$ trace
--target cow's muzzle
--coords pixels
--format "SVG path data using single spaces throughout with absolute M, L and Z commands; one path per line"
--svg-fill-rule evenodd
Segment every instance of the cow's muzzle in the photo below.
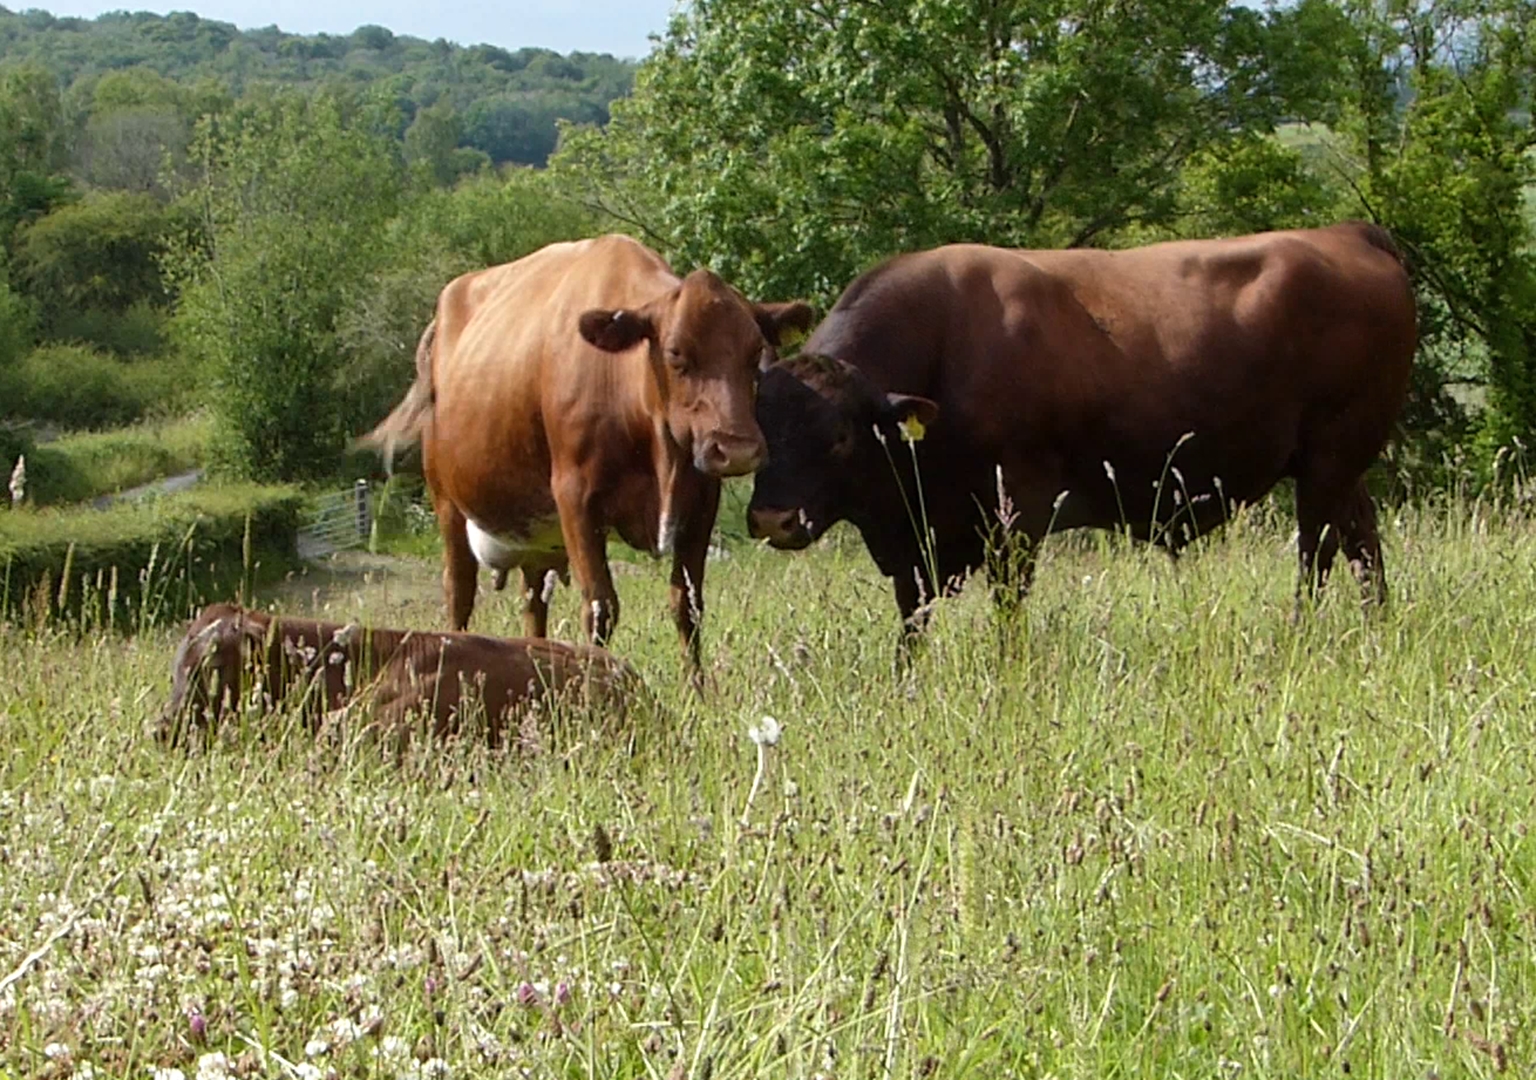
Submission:
M 767 458 L 767 444 L 760 434 L 745 436 L 719 434 L 706 437 L 696 446 L 694 463 L 697 469 L 707 475 L 721 478 L 746 475 L 754 472 L 764 464 Z
M 749 534 L 756 539 L 766 539 L 772 547 L 784 550 L 800 550 L 812 543 L 813 537 L 803 510 L 797 509 L 787 510 L 754 508 L 748 511 L 748 522 Z

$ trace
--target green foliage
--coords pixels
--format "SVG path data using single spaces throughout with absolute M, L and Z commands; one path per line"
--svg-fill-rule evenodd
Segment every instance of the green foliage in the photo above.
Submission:
M 336 95 L 279 94 L 230 123 L 207 126 L 197 148 L 206 178 L 193 197 L 206 213 L 204 228 L 213 254 L 191 247 L 173 261 L 185 288 L 172 331 L 178 346 L 210 373 L 218 430 L 216 464 L 236 476 L 265 479 L 318 476 L 334 468 L 349 433 L 347 419 L 359 410 L 353 388 L 336 380 L 337 324 L 367 280 L 388 255 L 381 242 L 403 187 L 403 166 L 388 131 L 387 109 L 377 101 L 351 103 Z
M 14 228 L 43 215 L 73 196 L 72 188 L 67 179 L 57 173 L 63 167 L 66 145 L 58 83 L 47 70 L 33 63 L 0 68 L 0 245 L 8 245 Z
M 7 369 L 0 370 L 0 416 L 45 419 L 71 429 L 88 430 L 125 425 L 152 413 L 173 412 L 188 405 L 193 380 L 185 362 L 175 358 L 148 359 L 126 362 L 82 345 L 57 344 L 41 346 Z
M 420 109 L 404 135 L 404 149 L 406 161 L 419 170 L 435 185 L 444 186 L 451 184 L 473 160 L 459 152 L 463 129 L 462 121 L 447 101 L 441 101 L 431 107 Z
M 8 482 L 12 470 L 21 455 L 31 455 L 34 451 L 34 441 L 31 434 L 26 428 L 6 423 L 0 421 L 0 473 L 3 473 L 3 480 Z M 11 494 L 7 488 L 0 496 L 0 505 L 9 505 Z
M 0 380 L 5 377 L 5 372 L 33 345 L 36 317 L 31 305 L 21 296 L 11 288 L 6 274 L 0 272 Z
M 644 65 L 632 98 L 616 103 L 606 132 L 571 132 L 555 165 L 622 220 L 637 222 L 683 265 L 708 264 L 753 294 L 832 296 L 874 259 L 898 251 L 963 239 L 1021 246 L 1077 245 L 1107 239 L 1131 225 L 1162 226 L 1176 219 L 1180 168 L 1193 155 L 1268 131 L 1279 119 L 1305 116 L 1315 100 L 1263 68 L 1271 38 L 1289 45 L 1299 71 L 1309 53 L 1296 43 L 1313 29 L 1293 11 L 1256 12 L 1217 0 L 1159 0 L 1114 6 L 1020 0 L 998 4 L 946 0 L 902 12 L 864 4 L 823 9 L 758 0 L 702 0 L 675 17 L 664 42 Z
M 79 201 L 56 209 L 22 229 L 16 238 L 15 275 L 43 317 L 43 329 L 50 337 L 63 338 L 59 323 L 81 312 L 124 313 L 135 306 L 164 304 L 168 298 L 159 263 L 167 242 L 187 228 L 187 222 L 148 195 L 123 192 L 91 192 Z
M 210 419 L 200 414 L 168 422 L 156 421 L 107 431 L 67 435 L 28 450 L 28 500 L 38 507 L 88 501 L 194 469 L 204 463 L 211 434 Z
M 1271 136 L 1238 137 L 1192 156 L 1184 170 L 1179 198 L 1187 216 L 1180 229 L 1201 236 L 1234 235 L 1331 223 L 1338 215 L 1331 211 L 1343 201 L 1340 193 L 1329 190 L 1318 173 L 1308 168 L 1302 153 Z
M 92 615 L 124 626 L 182 616 L 204 596 L 223 596 L 243 576 L 242 553 L 247 546 L 271 564 L 290 565 L 296 560 L 294 544 L 303 498 L 295 488 L 233 485 L 198 489 L 136 503 L 114 504 L 103 511 L 87 508 L 28 510 L 0 513 L 0 613 L 13 614 L 26 610 L 32 618 L 63 612 L 78 614 L 83 602 L 92 606 Z
M 107 13 L 94 20 L 56 19 L 39 12 L 17 14 L 0 8 L 0 47 L 7 57 L 45 67 L 67 87 L 82 122 L 78 168 L 91 183 L 142 191 L 154 189 L 163 162 L 179 168 L 193 122 L 257 87 L 289 87 L 311 92 L 343 86 L 383 89 L 396 96 L 408 116 L 443 102 L 464 117 L 480 102 L 494 102 L 476 112 L 478 127 L 465 132 L 468 148 L 491 152 L 496 161 L 542 164 L 554 142 L 557 118 L 590 123 L 606 121 L 608 101 L 629 92 L 635 64 L 605 55 L 575 53 L 565 57 L 537 47 L 510 51 L 490 46 L 466 47 L 394 34 L 380 26 L 363 26 L 350 35 L 292 35 L 272 27 L 247 31 L 193 14 Z M 475 158 L 463 158 L 470 171 Z
M 60 311 L 56 316 L 49 335 L 54 341 L 83 344 L 107 351 L 124 358 L 154 357 L 160 354 L 166 346 L 170 315 L 167 309 L 143 300 L 122 311 L 87 308 Z
M 584 237 L 599 231 L 594 215 L 563 197 L 547 173 L 514 167 L 499 175 L 485 174 L 462 181 L 457 187 L 426 192 L 405 208 L 382 243 L 388 255 L 338 315 L 336 325 L 338 350 L 332 392 L 346 404 L 342 426 L 354 435 L 369 429 L 387 414 L 415 374 L 414 357 L 420 334 L 433 315 L 438 293 L 452 278 L 470 270 L 515 260 L 553 242 Z
M 1479 358 L 1481 371 L 1446 374 L 1436 386 L 1433 367 L 1419 381 L 1416 410 L 1430 415 L 1455 412 L 1446 384 L 1457 377 L 1485 384 L 1487 405 L 1479 420 L 1479 456 L 1487 473 L 1500 449 L 1517 440 L 1536 440 L 1536 252 L 1524 192 L 1536 178 L 1530 151 L 1536 146 L 1529 74 L 1536 62 L 1536 11 L 1519 0 L 1459 2 L 1436 5 L 1350 3 L 1355 32 L 1343 51 L 1353 65 L 1343 122 L 1356 150 L 1356 182 L 1371 211 L 1405 243 L 1421 291 L 1425 356 L 1468 355 Z M 1400 104 L 1398 86 L 1410 91 Z

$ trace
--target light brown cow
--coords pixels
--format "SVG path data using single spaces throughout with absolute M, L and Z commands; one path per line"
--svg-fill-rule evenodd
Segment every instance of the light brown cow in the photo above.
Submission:
M 764 459 L 765 445 L 754 415 L 756 378 L 771 363 L 782 330 L 808 328 L 813 313 L 805 303 L 752 304 L 708 270 L 679 279 L 659 256 L 628 237 L 615 236 L 551 245 L 516 262 L 464 275 L 446 286 L 418 349 L 416 381 L 395 411 L 362 441 L 391 455 L 395 446 L 421 440 L 424 471 L 444 541 L 444 589 L 452 627 L 467 627 L 474 603 L 478 561 L 494 569 L 498 589 L 512 568 L 521 571 L 526 635 L 547 634 L 548 575 L 573 569 L 582 594 L 582 624 L 594 644 L 608 641 L 620 610 L 604 548 L 611 530 L 632 547 L 672 557 L 671 607 L 694 674 L 699 670 L 698 620 L 706 553 L 720 497 L 720 478 L 752 472 Z
M 458 733 L 475 705 L 483 707 L 487 736 L 495 746 L 509 721 L 537 705 L 560 700 L 623 716 L 629 705 L 644 696 L 643 682 L 628 664 L 599 648 L 541 639 L 502 639 L 465 633 L 403 631 L 280 616 L 225 604 L 205 606 L 189 627 L 172 660 L 172 694 L 156 728 L 160 739 L 176 744 L 191 730 L 207 731 L 253 691 L 264 710 L 298 700 L 301 714 L 317 727 L 322 717 L 355 702 L 367 708 L 381 731 L 402 733 L 413 716 L 430 719 L 434 735 L 441 739 Z

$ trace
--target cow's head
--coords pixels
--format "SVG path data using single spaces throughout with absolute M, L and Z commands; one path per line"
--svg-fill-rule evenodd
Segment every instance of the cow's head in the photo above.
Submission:
M 217 604 L 206 607 L 188 628 L 172 660 L 172 693 L 156 724 L 155 735 L 162 741 L 175 746 L 195 731 L 208 732 L 226 711 L 238 705 L 247 655 L 252 648 L 260 645 L 265 633 L 265 625 L 233 605 Z
M 621 352 L 648 341 L 669 430 L 700 472 L 718 477 L 748 474 L 761 465 L 767 449 L 754 415 L 755 385 L 760 372 L 775 360 L 774 350 L 788 329 L 807 330 L 814 315 L 807 303 L 753 304 L 711 272 L 699 270 L 688 275 L 677 288 L 636 310 L 590 310 L 581 315 L 578 328 L 585 341 L 608 352 Z
M 892 449 L 901 446 L 901 424 L 914 420 L 925 425 L 935 420 L 939 406 L 924 397 L 881 393 L 860 371 L 837 359 L 803 354 L 772 367 L 762 378 L 758 399 L 758 419 L 768 441 L 769 463 L 757 474 L 747 516 L 751 536 L 766 539 L 776 548 L 795 550 L 809 545 L 840 519 L 859 520 L 883 494 L 893 489 Z

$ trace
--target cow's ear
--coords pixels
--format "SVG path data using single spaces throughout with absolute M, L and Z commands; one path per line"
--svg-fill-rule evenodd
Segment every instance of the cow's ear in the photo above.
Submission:
M 920 396 L 895 393 L 886 394 L 888 404 L 898 423 L 914 421 L 921 427 L 925 427 L 933 422 L 939 414 L 939 405 L 930 399 Z
M 616 310 L 594 309 L 583 313 L 579 319 L 579 333 L 588 343 L 606 352 L 624 352 L 643 340 L 656 338 L 656 330 L 654 320 L 645 313 L 620 309 Z
M 754 304 L 753 309 L 756 320 L 765 339 L 776 347 L 790 346 L 802 339 L 809 330 L 814 320 L 814 310 L 810 305 L 801 301 L 786 303 Z

